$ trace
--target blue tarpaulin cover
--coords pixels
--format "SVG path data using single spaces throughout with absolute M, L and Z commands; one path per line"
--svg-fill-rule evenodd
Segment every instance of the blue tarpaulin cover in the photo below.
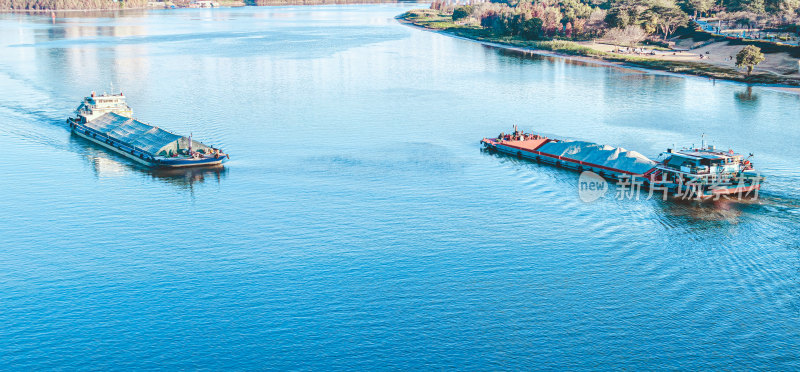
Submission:
M 164 130 L 115 113 L 107 113 L 85 124 L 86 126 L 99 132 L 103 133 L 117 141 L 154 155 L 158 155 L 164 148 L 176 149 L 178 140 L 183 137 Z

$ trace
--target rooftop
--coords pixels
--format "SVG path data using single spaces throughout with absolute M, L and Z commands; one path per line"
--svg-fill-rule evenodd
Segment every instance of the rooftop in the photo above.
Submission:
M 726 159 L 742 155 L 733 152 L 732 151 L 726 152 L 714 150 L 704 150 L 693 149 L 689 150 L 682 150 L 674 151 L 673 154 L 699 159 Z

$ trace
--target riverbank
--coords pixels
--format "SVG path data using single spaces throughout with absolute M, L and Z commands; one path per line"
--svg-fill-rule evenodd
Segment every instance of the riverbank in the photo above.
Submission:
M 780 74 L 775 71 L 758 68 L 751 76 L 746 76 L 734 67 L 730 67 L 718 59 L 698 59 L 703 51 L 679 51 L 659 52 L 655 55 L 615 53 L 616 47 L 593 41 L 545 40 L 532 41 L 510 36 L 497 36 L 490 30 L 480 27 L 454 23 L 450 16 L 440 14 L 434 10 L 421 9 L 409 11 L 396 17 L 400 22 L 429 30 L 472 40 L 493 46 L 542 54 L 566 56 L 572 57 L 577 56 L 608 64 L 690 75 L 755 84 L 781 87 L 800 94 L 800 74 Z M 768 61 L 783 59 L 782 65 L 784 69 L 792 61 L 786 61 L 784 56 L 767 54 Z M 715 47 L 711 45 L 705 45 L 706 50 Z
M 39 9 L 34 7 L 33 2 L 30 2 L 30 7 L 23 3 L 15 4 L 21 8 L 13 8 L 1 6 L 2 0 L 0 2 L 0 13 L 35 13 L 68 12 L 84 12 L 107 11 L 161 9 L 197 8 L 202 6 L 194 6 L 189 2 L 184 0 L 180 1 L 152 1 L 144 3 L 138 2 L 134 5 L 130 2 L 124 3 L 96 1 L 89 3 L 80 3 L 80 6 L 72 5 L 65 8 L 43 8 Z M 397 0 L 214 0 L 219 5 L 214 7 L 271 6 L 329 5 L 366 4 L 397 3 Z M 117 4 L 125 4 L 127 5 L 121 6 Z M 79 7 L 86 6 L 86 8 Z
M 0 9 L 0 14 L 4 13 L 9 14 L 17 13 L 24 14 L 55 14 L 57 18 L 61 16 L 60 13 L 74 14 L 96 12 L 106 12 L 131 11 L 153 9 L 150 7 L 137 7 L 135 8 L 107 8 L 85 9 Z
M 274 6 L 297 5 L 334 5 L 367 4 L 395 3 L 399 2 L 394 0 L 389 1 L 385 0 L 254 0 L 256 6 Z
M 34 0 L 0 0 L 0 11 L 5 12 L 30 12 L 34 13 L 39 12 L 64 11 L 72 10 L 81 11 L 112 11 L 134 9 L 143 9 L 147 7 L 147 0 L 127 0 L 123 1 L 107 0 L 50 0 L 46 1 Z

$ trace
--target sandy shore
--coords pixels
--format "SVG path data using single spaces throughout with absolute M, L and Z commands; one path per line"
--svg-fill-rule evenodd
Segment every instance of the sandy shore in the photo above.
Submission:
M 735 62 L 735 55 L 742 49 L 742 45 L 730 45 L 726 42 L 716 42 L 695 49 L 683 51 L 653 51 L 645 50 L 644 56 L 648 58 L 675 61 L 703 63 L 732 69 L 736 69 Z M 769 73 L 800 80 L 800 59 L 791 57 L 788 53 L 768 53 L 764 62 L 758 65 L 754 72 Z M 605 52 L 613 53 L 617 46 L 596 42 L 578 42 L 588 47 Z M 633 53 L 620 53 L 630 55 Z

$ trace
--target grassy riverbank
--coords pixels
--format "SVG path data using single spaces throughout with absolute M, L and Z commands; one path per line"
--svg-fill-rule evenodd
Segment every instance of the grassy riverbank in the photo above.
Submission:
M 679 61 L 635 55 L 630 55 L 607 52 L 592 47 L 592 43 L 585 43 L 567 40 L 527 40 L 517 37 L 496 35 L 492 30 L 478 26 L 455 23 L 450 15 L 441 13 L 435 10 L 421 9 L 409 11 L 397 17 L 400 21 L 418 26 L 427 29 L 483 42 L 530 50 L 541 50 L 569 56 L 582 56 L 604 61 L 655 70 L 758 84 L 783 85 L 800 86 L 800 79 L 764 72 L 756 72 L 747 78 L 738 70 L 708 63 L 689 61 Z

